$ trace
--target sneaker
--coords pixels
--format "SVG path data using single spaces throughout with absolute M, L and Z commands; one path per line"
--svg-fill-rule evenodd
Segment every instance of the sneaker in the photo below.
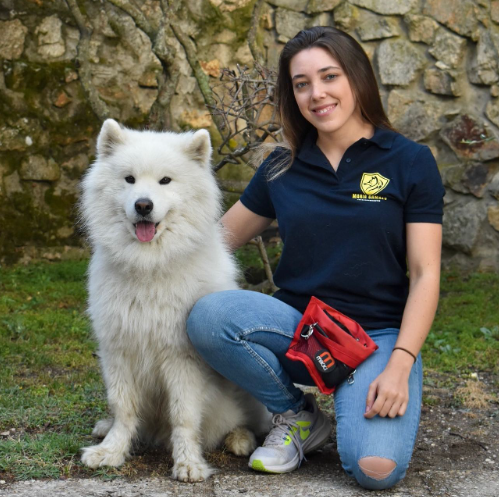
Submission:
M 284 473 L 292 471 L 299 467 L 306 454 L 319 448 L 327 442 L 331 432 L 331 424 L 328 418 L 320 411 L 312 394 L 306 394 L 307 409 L 296 413 L 290 410 L 284 413 L 274 415 L 272 421 L 274 426 L 267 436 L 262 447 L 257 448 L 250 457 L 249 466 L 254 470 L 272 473 Z

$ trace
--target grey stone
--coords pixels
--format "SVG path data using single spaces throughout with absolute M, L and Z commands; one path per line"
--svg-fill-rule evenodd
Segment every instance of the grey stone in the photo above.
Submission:
M 303 12 L 307 9 L 307 4 L 309 0 L 268 0 L 268 3 L 274 6 L 283 8 L 297 12 Z
M 349 0 L 353 4 L 359 6 L 380 14 L 387 15 L 402 15 L 406 14 L 417 6 L 419 0 Z
M 17 170 L 14 173 L 8 176 L 4 177 L 4 185 L 5 195 L 9 196 L 15 193 L 23 193 L 23 189 Z
M 445 247 L 452 248 L 470 255 L 479 236 L 480 229 L 487 216 L 487 207 L 485 202 L 476 200 L 465 196 L 461 201 L 452 203 L 446 208 L 443 218 L 443 243 Z
M 78 154 L 65 162 L 61 164 L 61 170 L 67 175 L 72 178 L 79 178 L 84 173 L 87 168 L 89 164 L 89 160 L 87 154 Z
M 498 23 L 499 23 L 499 0 L 492 0 L 490 3 L 490 15 L 493 22 Z
M 28 32 L 28 28 L 22 24 L 22 23 L 18 18 L 11 21 L 0 22 L 0 58 L 11 60 L 20 58 L 24 50 L 25 39 Z
M 410 82 L 414 80 L 419 70 L 423 68 L 425 63 L 425 59 L 418 49 L 405 39 L 398 39 L 396 40 L 385 40 L 379 45 L 378 52 L 378 67 L 382 83 L 386 85 L 392 85 L 407 86 Z
M 22 162 L 20 172 L 20 176 L 23 180 L 42 181 L 57 181 L 60 177 L 60 169 L 56 162 L 51 158 L 47 161 L 42 155 L 32 155 Z
M 347 2 L 343 2 L 334 10 L 333 14 L 335 26 L 341 29 L 348 31 L 352 29 L 357 25 L 360 15 L 359 9 Z
M 490 32 L 487 30 L 482 30 L 479 40 L 477 44 L 476 51 L 473 57 L 468 74 L 469 79 L 472 83 L 479 84 L 491 85 L 495 83 L 499 80 L 498 70 L 499 66 L 498 61 L 498 54 L 494 45 Z
M 275 18 L 276 26 L 276 30 L 279 35 L 288 39 L 293 38 L 298 32 L 306 27 L 308 19 L 308 17 L 304 14 L 281 8 L 277 8 Z
M 492 196 L 496 199 L 499 200 L 499 172 L 497 172 L 493 177 L 489 184 L 487 188 L 487 190 L 490 194 Z
M 27 137 L 18 129 L 10 127 L 2 127 L 0 130 L 0 151 L 24 151 L 28 148 L 30 140 L 26 141 Z
M 486 161 L 499 157 L 499 137 L 496 132 L 486 125 L 484 121 L 472 115 L 464 114 L 458 116 L 452 121 L 444 125 L 440 131 L 440 136 L 449 146 L 455 153 L 459 157 L 465 160 Z
M 426 89 L 432 93 L 440 95 L 459 96 L 461 93 L 459 83 L 458 73 L 453 70 L 441 70 L 437 68 L 429 68 L 425 70 L 424 77 L 424 84 Z
M 490 100 L 487 105 L 486 108 L 486 112 L 485 110 L 486 115 L 495 125 L 499 127 L 499 101 L 495 100 Z
M 357 32 L 361 40 L 364 41 L 376 40 L 394 37 L 400 35 L 399 22 L 397 18 L 379 16 L 366 11 L 361 14 L 359 22 L 359 27 L 357 28 Z
M 463 0 L 455 1 L 450 4 L 448 1 L 436 0 L 426 0 L 424 3 L 423 14 L 431 17 L 443 24 L 453 31 L 461 35 L 470 37 L 475 40 L 479 37 L 478 29 L 477 6 L 473 0 Z
M 438 132 L 441 126 L 441 117 L 443 104 L 435 100 L 416 100 L 396 90 L 392 90 L 389 95 L 388 100 L 388 115 L 395 128 L 412 140 L 417 141 L 425 140 Z
M 320 14 L 314 15 L 308 25 L 311 27 L 314 26 L 334 26 L 333 17 L 332 18 L 332 13 L 328 12 L 321 12 Z
M 489 223 L 495 230 L 499 232 L 499 206 L 495 205 L 497 206 L 491 206 L 489 207 L 487 212 L 487 216 Z
M 55 15 L 44 18 L 39 26 L 35 30 L 35 34 L 38 35 L 38 54 L 45 58 L 56 58 L 64 55 L 66 48 L 62 33 L 62 21 Z
M 460 163 L 453 165 L 447 166 L 440 169 L 440 172 L 444 186 L 453 190 L 451 191 L 465 194 L 469 193 L 469 189 L 463 184 L 462 180 L 464 175 L 465 169 L 465 164 Z
M 217 34 L 213 37 L 213 42 L 217 43 L 221 43 L 231 45 L 237 40 L 237 34 L 233 31 L 226 29 L 224 29 L 224 30 Z
M 491 169 L 489 165 L 485 163 L 470 163 L 466 165 L 462 179 L 462 183 L 469 191 L 473 195 L 478 198 L 482 198 L 484 195 L 491 176 Z
M 440 29 L 437 33 L 433 46 L 429 49 L 429 53 L 439 60 L 445 63 L 449 68 L 455 68 L 463 62 L 466 48 L 466 39 L 451 33 L 444 29 Z
M 344 0 L 309 0 L 307 6 L 306 11 L 310 14 L 314 14 L 324 12 L 330 12 Z
M 408 27 L 409 31 L 409 39 L 414 42 L 422 42 L 428 44 L 432 44 L 435 36 L 435 34 L 439 27 L 438 23 L 430 17 L 414 14 L 408 14 L 403 18 Z

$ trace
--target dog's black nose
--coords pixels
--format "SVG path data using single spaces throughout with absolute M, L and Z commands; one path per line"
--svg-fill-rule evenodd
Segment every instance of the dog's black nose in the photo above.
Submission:
M 146 215 L 150 214 L 153 209 L 153 203 L 151 200 L 144 198 L 140 198 L 142 199 L 138 199 L 135 203 L 135 209 L 138 214 L 142 216 L 146 216 Z

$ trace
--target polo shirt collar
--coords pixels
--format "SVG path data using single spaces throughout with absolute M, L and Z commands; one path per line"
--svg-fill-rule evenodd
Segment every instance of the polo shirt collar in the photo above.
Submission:
M 390 130 L 377 127 L 376 126 L 374 134 L 372 138 L 367 140 L 375 144 L 379 147 L 383 149 L 391 149 L 394 140 L 396 135 L 396 133 Z
M 304 162 L 322 167 L 330 168 L 329 162 L 316 143 L 317 139 L 317 130 L 312 127 L 306 135 L 304 140 L 297 154 L 297 158 Z M 393 131 L 376 127 L 374 134 L 370 139 L 365 140 L 374 144 L 383 149 L 389 149 L 391 148 L 396 135 Z

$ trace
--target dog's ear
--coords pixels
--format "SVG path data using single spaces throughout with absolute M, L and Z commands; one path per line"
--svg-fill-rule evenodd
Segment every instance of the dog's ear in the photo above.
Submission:
M 209 132 L 204 129 L 200 129 L 194 133 L 186 151 L 189 156 L 194 160 L 200 162 L 203 166 L 208 166 L 211 158 L 212 150 Z
M 104 157 L 110 156 L 117 145 L 124 143 L 124 139 L 123 130 L 115 120 L 111 119 L 107 119 L 104 123 L 99 134 L 97 141 L 97 152 L 99 156 Z

